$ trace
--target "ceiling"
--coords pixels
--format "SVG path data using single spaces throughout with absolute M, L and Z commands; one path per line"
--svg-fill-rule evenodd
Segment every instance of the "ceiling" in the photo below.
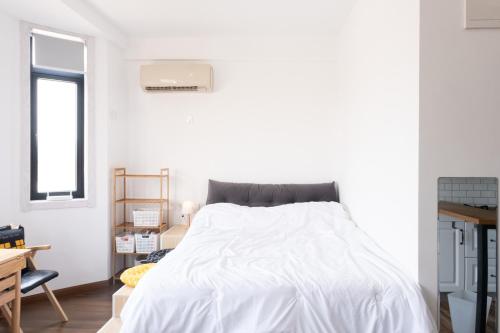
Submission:
M 108 0 L 86 0 L 91 4 L 125 33 L 132 37 L 145 36 L 195 36 L 218 35 L 255 34 L 263 35 L 274 34 L 328 34 L 336 30 L 348 14 L 354 0 L 311 0 L 307 1 L 289 0 L 215 0 L 211 1 L 203 0 Z
M 215 0 L 211 1 L 203 0 L 88 0 L 0 0 L 0 10 L 20 19 L 65 30 L 87 34 L 110 33 L 122 41 L 130 37 L 200 37 L 228 35 L 242 37 L 251 35 L 262 36 L 284 35 L 293 36 L 316 35 L 327 36 L 336 31 L 348 15 L 351 8 L 356 0 L 311 0 L 307 1 L 289 0 Z
M 12 16 L 28 22 L 55 27 L 59 29 L 87 34 L 94 34 L 98 33 L 98 29 L 67 6 L 64 5 L 61 0 L 0 0 L 0 10 Z

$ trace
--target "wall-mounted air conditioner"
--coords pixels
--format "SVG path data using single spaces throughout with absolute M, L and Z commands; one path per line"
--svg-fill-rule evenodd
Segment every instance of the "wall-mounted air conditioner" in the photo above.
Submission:
M 189 91 L 209 92 L 212 91 L 213 81 L 213 70 L 211 65 L 206 64 L 183 62 L 169 62 L 167 63 L 150 64 L 141 66 L 140 79 L 141 86 L 145 92 L 166 92 Z

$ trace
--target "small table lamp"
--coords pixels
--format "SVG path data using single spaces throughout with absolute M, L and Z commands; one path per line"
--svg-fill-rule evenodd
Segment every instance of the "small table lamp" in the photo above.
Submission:
M 190 227 L 191 223 L 191 217 L 194 212 L 195 208 L 195 206 L 194 202 L 190 201 L 184 201 L 182 204 L 182 212 L 183 216 L 187 216 L 188 220 L 188 227 Z

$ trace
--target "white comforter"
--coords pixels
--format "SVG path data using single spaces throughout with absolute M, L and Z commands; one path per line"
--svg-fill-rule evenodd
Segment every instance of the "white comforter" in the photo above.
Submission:
M 232 332 L 258 333 L 262 332 L 327 333 L 384 332 L 424 333 L 437 331 L 417 285 L 396 267 L 389 256 L 352 222 L 340 204 L 323 202 L 294 204 L 268 208 L 251 208 L 228 204 L 215 204 L 204 207 L 197 215 L 183 241 L 142 278 L 122 310 L 123 333 L 190 332 Z

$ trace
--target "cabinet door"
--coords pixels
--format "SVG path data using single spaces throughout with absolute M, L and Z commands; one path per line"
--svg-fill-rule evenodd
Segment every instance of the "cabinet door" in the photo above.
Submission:
M 470 257 L 477 258 L 477 228 L 471 223 L 465 223 L 465 257 Z M 487 229 L 488 253 L 488 258 L 496 258 L 496 229 Z
M 500 2 L 497 0 L 466 0 L 465 12 L 466 22 L 466 28 L 500 28 Z
M 473 292 L 477 292 L 477 283 L 478 277 L 477 262 L 477 258 L 465 258 L 466 264 L 465 263 L 466 268 L 466 278 L 465 285 L 465 289 Z M 496 259 L 488 259 L 488 292 L 496 292 Z
M 454 228 L 452 222 L 439 222 L 439 242 L 438 246 L 439 254 L 439 292 L 451 292 L 465 289 L 464 288 L 464 264 L 464 238 L 463 223 L 456 223 Z

